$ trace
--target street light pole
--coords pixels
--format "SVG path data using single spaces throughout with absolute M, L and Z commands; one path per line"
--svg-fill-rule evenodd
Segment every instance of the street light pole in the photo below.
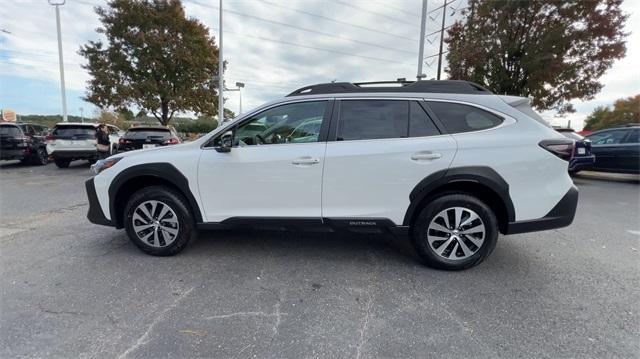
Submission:
M 422 73 L 424 58 L 424 49 L 425 33 L 427 10 L 427 0 L 423 0 L 422 7 L 421 24 L 421 28 L 419 46 L 418 64 L 417 79 L 418 81 L 427 76 Z
M 66 93 L 65 88 L 64 66 L 62 45 L 61 34 L 61 29 L 59 7 L 65 4 L 66 0 L 49 0 L 49 4 L 55 6 L 56 17 L 57 33 L 58 46 L 59 58 L 60 76 L 61 88 L 62 108 L 63 112 L 63 122 L 68 122 L 67 113 Z
M 245 84 L 241 82 L 236 82 L 236 85 L 239 91 L 239 113 L 237 114 L 241 114 L 242 112 L 242 88 L 246 87 L 245 86 Z
M 223 97 L 224 83 L 223 74 L 224 70 L 223 49 L 223 0 L 219 0 L 219 48 L 218 77 L 219 82 L 218 87 L 219 91 L 218 98 L 218 126 L 221 126 L 224 121 L 224 101 Z
M 443 50 L 443 42 L 445 26 L 445 22 L 447 5 L 447 0 L 444 0 L 442 19 L 442 23 L 441 27 L 440 36 L 439 50 L 438 57 L 437 77 L 437 81 L 441 79 L 441 69 Z

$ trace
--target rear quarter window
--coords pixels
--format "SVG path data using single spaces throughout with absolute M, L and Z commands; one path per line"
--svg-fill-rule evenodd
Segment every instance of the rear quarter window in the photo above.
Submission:
M 438 118 L 445 128 L 450 133 L 462 133 L 483 130 L 495 127 L 501 124 L 504 120 L 503 118 L 487 111 L 473 106 L 462 104 L 446 102 L 429 101 L 428 105 Z

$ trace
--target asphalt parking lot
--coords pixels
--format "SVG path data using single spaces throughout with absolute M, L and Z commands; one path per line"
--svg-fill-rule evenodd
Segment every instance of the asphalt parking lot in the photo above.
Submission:
M 87 165 L 79 161 L 63 171 L 52 165 L 40 167 L 0 162 L 0 357 L 229 358 L 295 358 L 318 357 L 355 358 L 379 357 L 484 358 L 637 358 L 640 354 L 640 181 L 637 176 L 586 174 L 574 178 L 580 190 L 579 210 L 572 227 L 552 231 L 501 237 L 493 254 L 481 266 L 462 272 L 437 271 L 420 265 L 406 240 L 385 236 L 271 232 L 203 232 L 178 257 L 160 258 L 144 255 L 127 240 L 124 231 L 90 224 L 86 219 L 87 203 L 83 182 L 91 176 Z

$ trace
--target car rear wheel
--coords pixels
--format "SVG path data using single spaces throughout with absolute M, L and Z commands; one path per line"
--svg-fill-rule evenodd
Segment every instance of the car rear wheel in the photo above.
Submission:
M 70 161 L 69 160 L 61 159 L 55 159 L 54 161 L 57 167 L 60 168 L 65 168 L 69 167 L 70 163 Z
M 138 191 L 132 195 L 125 209 L 125 226 L 128 236 L 135 245 L 146 253 L 158 256 L 168 256 L 177 254 L 185 248 L 192 236 L 194 224 L 186 199 L 178 192 L 168 187 L 162 186 L 151 186 Z
M 36 153 L 33 159 L 33 163 L 39 165 L 46 165 L 48 162 L 48 156 L 47 152 L 45 148 L 41 147 L 42 148 L 38 148 Z
M 484 203 L 478 199 L 468 194 L 448 194 L 437 198 L 424 207 L 418 216 L 412 229 L 412 239 L 415 249 L 428 266 L 435 268 L 449 270 L 460 270 L 469 268 L 478 264 L 492 252 L 497 242 L 498 230 L 498 225 L 496 217 L 492 210 Z

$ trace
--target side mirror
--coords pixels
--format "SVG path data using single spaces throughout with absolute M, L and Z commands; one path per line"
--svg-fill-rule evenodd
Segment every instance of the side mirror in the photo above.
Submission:
M 215 147 L 214 147 L 217 152 L 226 153 L 226 152 L 230 152 L 233 145 L 233 131 L 228 131 L 221 135 L 221 136 L 219 140 L 219 145 Z

